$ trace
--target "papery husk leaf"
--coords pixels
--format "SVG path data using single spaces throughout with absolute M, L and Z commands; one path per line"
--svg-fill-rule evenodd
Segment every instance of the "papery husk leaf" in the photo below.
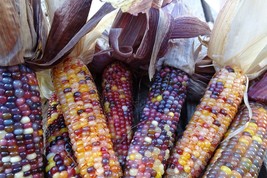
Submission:
M 170 15 L 165 13 L 160 9 L 159 10 L 159 18 L 156 35 L 153 49 L 150 60 L 149 69 L 148 74 L 149 72 L 149 79 L 151 80 L 153 77 L 155 73 L 156 67 L 156 63 L 158 58 L 158 54 L 160 50 L 162 43 L 168 34 L 170 27 L 171 23 L 171 19 L 172 19 Z
M 210 29 L 207 23 L 200 20 L 199 18 L 191 16 L 182 16 L 184 17 L 179 17 L 174 20 L 173 23 L 173 29 L 171 34 L 171 38 L 189 38 L 196 37 L 200 35 L 210 35 L 211 30 Z
M 118 8 L 119 8 L 123 11 L 121 12 L 127 12 L 131 14 L 136 15 L 141 12 L 145 13 L 146 12 L 152 7 L 152 4 L 153 0 L 103 0 L 103 2 L 107 2 L 111 3 L 113 7 Z
M 266 59 L 267 55 L 266 51 L 267 39 L 267 28 L 263 28 L 267 25 L 267 18 L 265 18 L 266 9 L 267 5 L 267 1 L 263 0 L 260 0 L 256 2 L 252 1 L 244 1 L 240 0 L 232 1 L 228 0 L 222 10 L 219 14 L 214 26 L 211 36 L 208 48 L 208 53 L 209 57 L 213 59 L 215 66 L 222 67 L 227 65 L 232 66 L 236 66 L 242 69 L 244 73 L 250 76 L 250 78 L 254 78 L 260 75 L 259 71 L 264 71 L 266 68 Z
M 89 32 L 100 22 L 103 17 L 112 11 L 114 11 L 114 8 L 109 4 L 104 4 L 94 16 L 83 26 L 82 27 L 68 42 L 56 55 L 54 58 L 47 60 L 42 60 L 46 62 L 39 63 L 28 61 L 27 60 L 28 65 L 34 66 L 36 70 L 41 70 L 45 69 L 50 68 L 60 62 L 65 57 L 70 54 L 71 50 L 73 50 L 74 46 L 80 41 L 83 36 L 84 36 Z
M 54 87 L 52 81 L 51 74 L 51 70 L 49 69 L 45 70 L 39 72 L 36 72 L 36 77 L 37 75 L 38 82 L 40 89 L 40 95 L 42 99 L 47 99 L 51 98 L 52 95 L 54 91 Z
M 157 66 L 158 64 L 158 68 L 161 68 L 162 64 L 178 68 L 189 74 L 193 74 L 194 73 L 195 65 L 194 50 L 194 39 L 176 39 L 174 40 L 170 40 L 168 44 L 168 50 L 166 54 L 161 58 L 159 60 Z
M 37 34 L 35 30 L 34 23 L 34 10 L 32 9 L 32 5 L 30 1 L 18 0 L 4 0 L 0 2 L 0 51 L 0 66 L 7 66 L 19 64 L 24 62 L 24 57 L 30 58 L 34 58 L 35 54 L 35 51 L 37 43 Z
M 58 11 L 58 8 L 61 8 L 66 1 L 67 0 L 45 0 L 45 1 L 47 8 L 47 14 L 49 18 L 49 21 L 52 22 L 54 17 L 54 15 L 57 9 Z
M 110 29 L 109 39 L 111 47 L 115 50 L 112 54 L 113 57 L 118 59 L 119 60 L 123 60 L 128 59 L 128 63 L 133 56 L 136 50 L 140 44 L 140 42 L 147 29 L 147 19 L 146 14 L 138 14 L 138 16 L 134 16 L 128 13 L 119 13 L 116 18 L 111 30 Z
M 75 46 L 74 50 L 72 52 L 69 56 L 72 57 L 77 57 L 81 59 L 85 64 L 91 63 L 95 54 L 95 47 L 97 39 L 100 38 L 105 30 L 110 28 L 119 10 L 117 9 L 118 10 L 111 11 L 111 12 L 106 14 L 99 22 L 93 30 L 88 33 L 81 39 L 79 43 L 81 43 L 80 48 L 79 46 Z
M 163 7 L 162 10 L 169 14 L 174 18 L 177 18 L 181 16 L 188 15 L 189 13 L 188 8 L 185 3 L 184 3 L 180 0 L 173 0 L 171 3 Z
M 78 1 L 74 0 L 67 0 L 69 1 L 65 1 L 61 7 L 55 11 L 54 16 L 49 35 L 47 41 L 42 61 L 46 62 L 54 58 L 68 43 L 81 28 L 86 22 L 92 0 L 82 0 Z
M 198 58 L 198 55 L 201 50 L 201 45 L 195 49 L 194 44 L 195 39 L 191 37 L 195 37 L 201 35 L 208 35 L 210 32 L 208 25 L 197 18 L 198 17 L 189 16 L 189 11 L 186 5 L 180 1 L 175 1 L 164 8 L 169 13 L 176 12 L 171 15 L 176 19 L 172 21 L 171 38 L 182 38 L 180 39 L 170 39 L 167 45 L 161 44 L 167 47 L 167 51 L 165 55 L 161 58 L 159 60 L 157 64 L 157 68 L 160 69 L 163 64 L 178 68 L 191 75 L 194 73 L 195 67 L 195 63 Z M 172 8 L 168 8 L 169 5 Z
M 153 8 L 145 14 L 138 14 L 138 16 L 134 16 L 128 13 L 123 13 L 118 15 L 114 23 L 110 32 L 109 38 L 111 46 L 113 49 L 112 56 L 117 59 L 125 62 L 130 64 L 132 68 L 143 66 L 149 63 L 154 44 L 159 18 L 159 10 Z M 163 40 L 168 40 L 167 38 Z M 122 30 L 117 29 L 121 28 Z

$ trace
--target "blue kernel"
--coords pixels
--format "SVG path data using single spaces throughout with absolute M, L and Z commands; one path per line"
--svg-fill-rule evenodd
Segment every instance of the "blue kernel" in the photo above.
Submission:
M 5 126 L 8 126 L 13 125 L 14 121 L 13 123 L 13 120 L 9 119 L 5 120 L 3 122 Z
M 14 132 L 15 135 L 19 135 L 23 134 L 23 129 L 15 129 Z
M 14 80 L 13 83 L 13 85 L 15 89 L 23 87 L 22 86 L 22 82 L 19 80 Z
M 24 95 L 24 91 L 21 89 L 16 89 L 15 92 L 15 96 L 19 98 L 23 97 Z
M 5 84 L 9 84 L 13 82 L 11 81 L 13 81 L 11 77 L 4 77 L 2 80 L 2 82 Z

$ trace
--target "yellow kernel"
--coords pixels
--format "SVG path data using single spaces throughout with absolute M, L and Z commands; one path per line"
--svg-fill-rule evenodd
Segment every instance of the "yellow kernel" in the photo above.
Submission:
M 185 152 L 183 154 L 184 159 L 189 160 L 187 159 L 191 158 L 191 155 L 189 153 Z
M 179 161 L 179 165 L 180 163 L 183 167 L 184 166 L 186 165 L 186 161 L 182 160 L 184 159 L 179 159 L 178 163 Z
M 125 81 L 128 80 L 124 77 L 121 77 L 120 79 L 121 81 Z
M 241 142 L 245 144 L 245 145 L 249 145 L 249 141 L 244 138 L 240 137 L 242 138 L 239 138 L 239 142 Z
M 229 167 L 225 166 L 221 166 L 221 168 L 220 169 L 226 173 L 228 175 L 230 175 L 232 171 L 231 170 Z
M 260 145 L 262 143 L 262 139 L 258 136 L 253 136 L 252 139 L 253 140 L 257 141 Z
M 156 99 L 159 103 L 162 99 L 162 95 L 158 95 L 156 98 Z
M 211 145 L 211 143 L 207 140 L 204 141 L 205 147 L 208 147 L 208 149 Z
M 248 125 L 248 127 L 257 128 L 258 127 L 256 123 L 249 122 Z
M 118 90 L 117 86 L 113 85 L 111 89 L 113 91 L 117 91 Z
M 190 166 L 184 166 L 184 170 L 186 173 L 190 173 L 191 169 Z
M 130 160 L 135 160 L 135 154 L 133 153 L 134 154 L 130 154 L 129 157 Z
M 200 141 L 196 144 L 200 147 L 203 148 L 204 147 L 204 143 Z
M 192 153 L 197 159 L 200 155 L 201 154 L 197 151 L 193 151 Z
M 169 116 L 174 117 L 174 113 L 173 112 L 169 112 L 168 114 Z

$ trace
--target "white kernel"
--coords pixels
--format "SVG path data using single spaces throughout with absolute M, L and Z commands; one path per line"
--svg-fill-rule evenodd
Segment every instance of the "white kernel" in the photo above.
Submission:
M 35 159 L 37 157 L 36 153 L 31 153 L 33 154 L 28 154 L 26 158 L 29 160 Z
M 149 143 L 153 142 L 151 141 L 153 140 L 149 137 L 145 137 L 145 139 L 144 140 Z
M 0 140 L 2 140 L 5 136 L 7 132 L 6 133 L 3 129 L 1 132 L 0 130 Z
M 24 172 L 29 171 L 31 167 L 30 168 L 30 164 L 26 164 L 28 165 L 24 165 L 22 168 L 23 173 Z
M 154 126 L 158 126 L 158 122 L 154 120 L 153 119 L 152 123 Z
M 30 122 L 30 118 L 27 116 L 23 116 L 20 122 L 23 124 L 29 123 Z
M 10 158 L 10 162 L 14 163 L 17 162 L 21 161 L 21 157 L 19 156 L 14 156 Z
M 130 169 L 129 174 L 132 176 L 136 176 L 138 172 L 138 169 Z
M 18 178 L 25 177 L 23 175 L 23 171 L 19 171 L 21 172 L 16 172 L 18 173 L 14 174 L 14 178 Z
M 10 162 L 10 156 L 4 156 L 6 157 L 2 157 L 2 162 Z
M 128 109 L 128 107 L 126 106 L 122 106 L 122 109 L 125 113 Z
M 27 134 L 32 134 L 33 132 L 33 128 L 28 128 L 23 130 L 25 131 L 22 133 Z

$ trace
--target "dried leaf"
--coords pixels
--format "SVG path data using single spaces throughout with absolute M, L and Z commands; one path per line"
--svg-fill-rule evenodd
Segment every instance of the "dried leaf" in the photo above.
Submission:
M 54 90 L 54 87 L 52 81 L 51 75 L 51 71 L 50 69 L 48 70 L 44 70 L 40 72 L 36 72 L 36 74 L 40 88 L 41 99 L 42 98 L 44 98 L 49 99 L 51 96 Z
M 170 27 L 171 21 L 171 17 L 170 15 L 165 13 L 160 9 L 159 12 L 159 19 L 158 23 L 156 36 L 154 45 L 150 61 L 149 68 L 149 76 L 150 80 L 152 79 L 155 73 L 156 67 L 156 62 L 158 58 L 158 54 L 160 50 L 160 48 L 164 39 L 165 39 L 168 34 Z
M 0 9 L 1 7 L 0 16 L 0 65 L 5 66 L 19 64 L 24 62 L 24 57 L 30 58 L 34 58 L 35 54 L 35 50 L 37 45 L 37 35 L 36 30 L 34 25 L 36 25 L 34 21 L 34 10 L 30 1 L 20 0 L 4 0 L 0 2 Z M 35 2 L 39 4 L 39 1 Z
M 249 74 L 250 78 L 255 78 L 267 68 L 267 64 L 266 60 L 267 56 L 267 28 L 262 28 L 267 26 L 267 18 L 265 18 L 266 9 L 267 5 L 267 1 L 263 0 L 260 0 L 256 2 L 239 0 L 233 1 L 228 0 L 226 4 L 222 10 L 219 14 L 214 26 L 211 36 L 208 48 L 208 53 L 209 57 L 213 59 L 215 65 L 222 67 L 228 65 L 233 66 L 237 66 L 241 68 L 245 74 Z
M 199 18 L 191 16 L 184 16 L 176 18 L 173 22 L 173 28 L 171 32 L 171 38 L 189 38 L 196 37 L 200 35 L 210 35 L 211 30 L 210 29 L 207 23 L 200 20 L 199 19 Z
M 151 8 L 153 0 L 103 0 L 104 2 L 108 2 L 112 4 L 112 6 L 116 8 L 120 8 L 122 11 L 123 12 L 127 12 L 131 14 L 136 15 L 141 12 L 145 13 L 146 12 Z
M 83 26 L 82 27 L 68 42 L 61 50 L 56 53 L 54 54 L 56 54 L 53 58 L 46 60 L 43 57 L 42 62 L 43 63 L 37 63 L 33 61 L 27 61 L 28 64 L 34 67 L 35 67 L 36 70 L 40 70 L 49 68 L 54 65 L 58 63 L 68 55 L 74 47 L 81 39 L 84 36 L 89 32 L 101 21 L 104 16 L 113 11 L 114 11 L 114 9 L 111 5 L 107 4 L 104 4 L 96 14 Z
M 50 60 L 54 58 L 66 45 L 74 36 L 81 28 L 85 23 L 86 22 L 89 11 L 91 4 L 91 0 L 75 1 L 77 0 L 68 0 L 70 1 L 65 1 L 63 5 L 58 9 L 55 12 L 49 35 L 47 41 L 45 49 L 43 58 L 42 59 L 42 63 Z

